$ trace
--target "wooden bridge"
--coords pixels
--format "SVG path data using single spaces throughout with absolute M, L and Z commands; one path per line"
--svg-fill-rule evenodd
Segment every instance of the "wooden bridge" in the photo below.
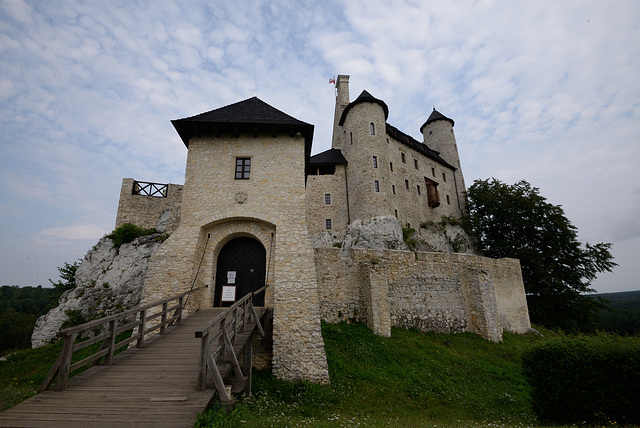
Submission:
M 251 374 L 252 338 L 264 332 L 261 322 L 266 311 L 252 306 L 253 295 L 263 292 L 264 287 L 257 292 L 249 294 L 228 308 L 203 309 L 186 318 L 182 318 L 183 298 L 189 293 L 61 331 L 58 335 L 66 338 L 63 351 L 42 386 L 40 393 L 0 414 L 0 427 L 81 427 L 93 426 L 116 427 L 125 426 L 148 427 L 191 427 L 199 413 L 216 400 L 228 405 L 234 402 L 230 392 L 250 392 Z M 72 364 L 74 352 L 101 341 L 103 345 L 92 355 Z M 92 339 L 79 342 L 75 339 L 83 332 L 101 325 L 108 325 L 107 331 Z M 117 334 L 133 329 L 134 335 L 116 344 Z M 69 379 L 69 373 L 88 363 L 94 366 Z M 114 356 L 116 350 L 136 341 L 136 345 Z M 244 355 L 242 368 L 237 359 L 241 353 Z M 149 338 L 149 333 L 156 330 L 160 333 Z M 47 390 L 55 378 L 54 390 Z M 171 301 L 177 301 L 176 306 L 170 307 Z M 103 365 L 94 365 L 103 359 Z

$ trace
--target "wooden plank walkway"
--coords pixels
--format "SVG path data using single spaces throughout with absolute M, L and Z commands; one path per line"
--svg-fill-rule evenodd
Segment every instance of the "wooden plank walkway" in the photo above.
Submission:
M 47 390 L 0 414 L 0 427 L 122 427 L 126 426 L 147 427 L 192 427 L 198 413 L 205 409 L 215 390 L 196 391 L 200 353 L 200 339 L 194 338 L 194 331 L 223 311 L 224 307 L 202 310 L 183 320 L 180 325 L 169 328 L 164 336 L 157 335 L 147 340 L 143 348 L 131 348 L 115 356 L 111 366 L 95 366 L 70 379 L 68 389 L 61 392 Z

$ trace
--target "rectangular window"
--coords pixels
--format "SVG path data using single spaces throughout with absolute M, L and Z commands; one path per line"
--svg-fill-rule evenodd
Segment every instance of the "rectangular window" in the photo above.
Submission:
M 404 163 L 406 163 L 406 158 L 405 153 L 401 152 L 401 161 Z
M 325 226 L 327 230 L 330 230 L 332 227 L 332 220 L 330 219 L 325 219 Z
M 420 185 L 417 185 L 417 192 L 419 196 L 421 194 L 421 190 Z
M 373 168 L 378 168 L 378 163 L 377 156 L 373 156 Z
M 393 171 L 393 164 L 394 163 L 390 162 L 390 171 L 394 172 Z
M 405 186 L 406 190 L 409 190 L 409 182 L 406 178 L 405 180 Z
M 449 195 L 446 195 L 447 204 L 449 204 L 450 206 L 451 202 L 450 204 L 450 199 Z
M 446 179 L 446 173 L 444 172 L 442 173 L 443 181 L 444 182 L 448 181 Z
M 414 165 L 415 169 L 418 169 L 418 160 L 416 159 L 414 159 Z
M 398 218 L 398 213 L 397 209 L 395 210 L 394 211 L 395 217 Z
M 235 179 L 249 179 L 250 175 L 251 159 L 249 158 L 236 158 Z
M 432 176 L 435 178 L 436 177 L 435 168 L 433 167 L 431 167 Z
M 396 193 L 395 185 L 392 185 L 392 192 L 394 196 Z
M 381 191 L 379 189 L 379 181 L 375 180 L 374 183 L 374 188 L 376 192 L 377 192 Z
M 331 205 L 331 194 L 327 193 L 325 194 L 324 195 L 324 204 L 327 205 Z

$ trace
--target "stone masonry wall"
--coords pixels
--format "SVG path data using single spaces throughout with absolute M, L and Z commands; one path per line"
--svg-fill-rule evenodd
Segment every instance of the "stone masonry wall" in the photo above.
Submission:
M 249 236 L 259 240 L 268 252 L 272 246 L 271 264 L 273 288 L 267 298 L 274 302 L 273 339 L 273 372 L 279 377 L 285 379 L 303 379 L 324 383 L 329 382 L 326 358 L 320 327 L 320 316 L 313 251 L 308 240 L 306 217 L 304 163 L 304 138 L 298 134 L 294 137 L 265 135 L 230 137 L 195 137 L 190 139 L 180 223 L 178 228 L 152 257 L 145 283 L 145 300 L 151 301 L 188 290 L 196 279 L 196 284 L 213 285 L 217 253 L 224 243 L 236 236 Z M 251 157 L 251 173 L 249 180 L 234 180 L 235 157 Z M 212 286 L 199 297 L 199 305 L 209 308 L 212 304 Z M 197 270 L 201 259 L 204 265 Z M 271 232 L 274 236 L 271 246 Z
M 315 234 L 328 231 L 333 232 L 339 232 L 345 230 L 349 223 L 348 218 L 346 188 L 345 165 L 336 165 L 335 174 L 331 175 L 311 175 L 307 176 L 306 192 L 306 211 L 308 222 L 308 234 Z M 331 202 L 328 206 L 325 202 L 325 194 L 330 194 Z M 326 229 L 326 219 L 331 219 L 332 229 Z
M 182 199 L 183 185 L 168 184 L 167 197 L 158 197 L 139 195 L 134 195 L 132 192 L 134 181 L 132 178 L 124 178 L 122 184 L 116 220 L 116 228 L 126 223 L 131 223 L 143 228 L 156 228 L 160 217 L 163 212 L 171 211 L 171 216 L 177 219 L 180 215 L 180 210 Z M 177 227 L 177 221 L 174 221 L 165 231 L 171 234 Z
M 469 331 L 494 341 L 501 341 L 503 329 L 524 334 L 530 327 L 523 284 L 518 261 L 511 259 L 490 259 L 474 255 L 419 252 L 417 255 L 410 251 L 350 249 L 350 257 L 340 257 L 340 249 L 326 248 L 315 248 L 316 266 L 322 317 L 329 322 L 336 322 L 347 319 L 357 319 L 365 322 L 378 334 L 389 335 L 391 326 L 414 327 L 424 331 L 451 333 Z

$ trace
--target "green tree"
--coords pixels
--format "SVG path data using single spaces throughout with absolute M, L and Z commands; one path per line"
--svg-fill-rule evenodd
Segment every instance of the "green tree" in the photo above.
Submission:
M 598 310 L 606 306 L 604 300 L 585 296 L 586 293 L 595 292 L 589 286 L 598 273 L 612 270 L 616 265 L 610 252 L 611 244 L 605 243 L 581 245 L 577 238 L 577 229 L 565 216 L 562 207 L 550 204 L 539 194 L 539 190 L 523 180 L 510 186 L 495 179 L 476 180 L 467 192 L 469 216 L 464 220 L 467 231 L 478 239 L 479 249 L 485 256 L 495 258 L 507 257 L 520 259 L 531 321 L 550 327 L 559 327 L 569 331 L 588 331 L 595 328 Z
M 68 290 L 72 289 L 76 287 L 75 276 L 78 266 L 78 261 L 71 264 L 64 262 L 64 266 L 58 268 L 60 275 L 61 281 L 53 282 L 50 278 L 49 280 L 54 287 L 61 293 Z

